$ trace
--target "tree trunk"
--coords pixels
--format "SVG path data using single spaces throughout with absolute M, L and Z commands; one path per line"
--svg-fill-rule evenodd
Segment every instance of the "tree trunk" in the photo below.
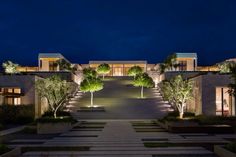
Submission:
M 91 107 L 93 107 L 93 92 L 91 92 Z
M 180 119 L 183 119 L 184 111 L 184 105 L 181 105 L 181 108 L 179 112 Z
M 141 98 L 143 98 L 143 86 L 141 86 Z
M 57 118 L 57 114 L 55 113 L 57 113 L 57 109 L 55 110 L 54 111 L 54 118 Z
M 105 76 L 103 73 L 103 81 Z

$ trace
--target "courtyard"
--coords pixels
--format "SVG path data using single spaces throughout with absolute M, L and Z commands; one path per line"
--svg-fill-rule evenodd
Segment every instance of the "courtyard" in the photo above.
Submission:
M 79 120 L 84 119 L 156 119 L 161 117 L 166 114 L 166 112 L 168 109 L 169 105 L 163 102 L 159 92 L 154 88 L 148 88 L 144 89 L 144 94 L 145 98 L 140 100 L 140 88 L 132 86 L 133 77 L 107 77 L 104 82 L 104 89 L 98 92 L 95 92 L 94 97 L 94 102 L 96 106 L 104 107 L 105 111 L 83 112 L 77 112 L 80 107 L 85 107 L 90 105 L 90 93 L 83 93 L 80 98 L 75 98 L 71 103 L 75 107 L 73 115 Z

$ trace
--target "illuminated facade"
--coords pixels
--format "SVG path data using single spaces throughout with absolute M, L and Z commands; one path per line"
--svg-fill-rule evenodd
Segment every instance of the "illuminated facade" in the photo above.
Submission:
M 40 53 L 38 57 L 38 70 L 41 71 L 60 71 L 60 68 L 58 64 L 57 63 L 58 61 L 62 59 L 68 61 L 66 62 L 70 62 L 68 60 L 64 58 L 64 56 L 59 53 Z
M 128 76 L 128 70 L 133 66 L 140 66 L 143 70 L 145 73 L 147 70 L 147 61 L 89 61 L 89 67 L 94 68 L 92 69 L 96 69 L 100 64 L 106 63 L 109 64 L 110 68 L 111 66 L 111 70 L 109 74 L 106 75 L 109 76 Z
M 188 103 L 188 110 L 192 112 L 194 112 L 198 115 L 202 114 L 207 115 L 228 116 L 235 116 L 236 114 L 235 98 L 231 95 L 230 95 L 228 91 L 229 89 L 228 84 L 231 82 L 230 75 L 226 74 L 216 74 L 209 72 L 207 74 L 199 75 L 191 79 L 192 80 L 194 81 L 194 89 L 193 93 L 194 95 L 194 99 L 189 102 Z
M 176 61 L 178 65 L 176 69 L 178 71 L 196 71 L 197 69 L 197 54 L 195 53 L 175 53 L 176 55 Z

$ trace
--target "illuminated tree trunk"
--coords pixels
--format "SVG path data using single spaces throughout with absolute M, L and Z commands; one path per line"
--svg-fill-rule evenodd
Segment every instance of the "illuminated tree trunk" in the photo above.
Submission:
M 143 86 L 141 86 L 141 98 L 143 98 Z
M 91 92 L 91 107 L 93 107 L 93 92 Z
M 103 81 L 105 77 L 105 74 L 103 74 Z

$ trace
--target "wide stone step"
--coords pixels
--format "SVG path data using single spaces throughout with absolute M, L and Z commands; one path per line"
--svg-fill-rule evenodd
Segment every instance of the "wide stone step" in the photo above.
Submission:
M 143 155 L 180 155 L 189 155 L 193 154 L 200 155 L 209 155 L 213 154 L 213 153 L 207 150 L 201 149 L 203 150 L 172 150 L 174 151 L 166 150 L 152 150 L 142 151 L 144 150 L 136 151 L 138 150 L 132 151 L 123 151 L 125 150 L 119 151 L 114 150 L 110 151 L 82 151 L 72 152 L 74 151 L 67 152 L 63 151 L 53 152 L 45 152 L 49 154 L 47 155 L 61 156 L 65 156 L 70 154 L 77 155 L 138 155 L 136 154 Z M 23 155 L 42 155 L 42 152 L 28 152 Z

